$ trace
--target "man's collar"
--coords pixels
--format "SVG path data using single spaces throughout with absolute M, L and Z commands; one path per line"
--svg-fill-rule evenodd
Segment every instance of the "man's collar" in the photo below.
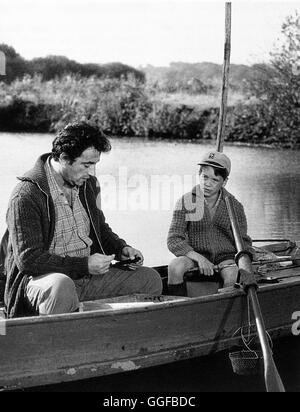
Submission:
M 55 162 L 55 160 L 51 157 L 50 156 L 47 160 L 47 162 L 49 166 L 50 172 L 54 178 L 61 191 L 68 190 L 73 190 L 78 191 L 79 188 L 75 185 L 72 186 L 69 182 L 65 180 L 61 174 L 57 172 L 53 166 L 53 162 Z

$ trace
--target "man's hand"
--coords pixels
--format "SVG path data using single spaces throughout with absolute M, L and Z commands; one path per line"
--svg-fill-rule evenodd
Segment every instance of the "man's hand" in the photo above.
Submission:
M 89 274 L 94 275 L 100 275 L 105 273 L 108 272 L 111 262 L 115 257 L 115 255 L 104 255 L 97 253 L 96 253 L 88 257 L 88 266 Z
M 200 274 L 202 274 L 206 276 L 213 276 L 214 274 L 214 266 L 212 262 L 211 262 L 206 258 L 202 255 L 194 251 L 188 252 L 186 256 L 196 262 L 199 268 Z
M 128 267 L 129 268 L 133 270 L 142 265 L 143 265 L 144 258 L 141 252 L 140 251 L 129 246 L 126 246 L 122 249 L 121 254 L 121 261 L 124 260 L 139 258 L 140 259 L 137 263 L 129 264 Z

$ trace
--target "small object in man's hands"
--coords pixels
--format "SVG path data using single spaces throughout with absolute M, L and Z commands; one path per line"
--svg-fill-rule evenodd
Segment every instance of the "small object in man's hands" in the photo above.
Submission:
M 136 263 L 140 261 L 140 256 L 139 258 L 138 256 L 133 259 L 128 259 L 119 261 L 114 264 L 112 264 L 112 267 L 121 268 L 125 266 L 125 267 L 131 264 Z

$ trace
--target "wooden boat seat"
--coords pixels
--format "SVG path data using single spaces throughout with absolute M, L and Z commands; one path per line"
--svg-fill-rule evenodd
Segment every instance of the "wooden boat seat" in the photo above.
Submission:
M 222 287 L 222 280 L 218 273 L 215 274 L 209 278 L 199 274 L 199 272 L 195 272 L 187 272 L 184 276 L 185 281 L 187 290 L 188 297 L 197 297 L 211 295 L 217 293 L 219 288 Z
M 200 282 L 194 281 L 187 281 L 186 283 L 187 293 L 188 297 L 196 297 L 212 295 L 218 293 L 219 288 L 221 287 L 221 283 L 217 282 L 205 281 Z

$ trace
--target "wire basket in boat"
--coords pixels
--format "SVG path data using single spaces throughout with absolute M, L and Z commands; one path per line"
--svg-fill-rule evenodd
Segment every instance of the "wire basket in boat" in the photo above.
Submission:
M 262 369 L 263 364 L 262 359 L 263 361 L 263 356 L 261 351 L 247 350 L 242 350 L 238 351 L 229 353 L 229 357 L 231 361 L 233 372 L 239 375 L 256 375 L 260 373 Z
M 238 351 L 229 353 L 229 357 L 233 368 L 233 372 L 239 375 L 257 375 L 263 372 L 264 365 L 263 358 L 263 354 L 261 349 L 257 349 L 255 344 L 252 350 L 251 345 L 255 337 L 253 329 L 252 331 L 253 326 L 256 330 L 256 325 L 251 325 L 250 319 L 249 306 L 248 307 L 248 317 L 249 321 L 248 326 L 237 329 L 233 335 L 234 337 L 239 331 L 243 345 Z M 271 337 L 267 331 L 266 332 L 268 337 L 271 350 L 272 350 L 273 346 Z M 247 337 L 245 336 L 244 329 L 248 330 L 247 331 Z

